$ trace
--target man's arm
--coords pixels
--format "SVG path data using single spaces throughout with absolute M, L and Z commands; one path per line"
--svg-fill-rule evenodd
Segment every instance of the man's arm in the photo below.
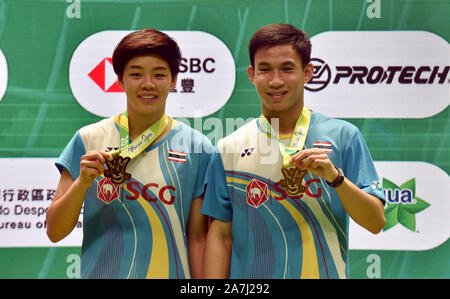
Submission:
M 346 178 L 345 178 L 342 184 L 335 189 L 345 209 L 351 218 L 357 223 L 371 232 L 375 234 L 379 233 L 385 225 L 386 221 L 384 214 L 384 210 L 383 203 L 376 197 L 363 191 Z M 339 175 L 335 167 L 329 159 L 327 154 L 323 150 L 315 149 L 307 149 L 299 152 L 292 157 L 290 162 L 294 164 L 301 169 L 306 169 L 313 174 L 321 177 L 329 182 L 333 182 Z
M 204 264 L 204 278 L 214 279 L 223 278 L 228 278 L 230 269 L 232 244 L 232 225 L 231 221 L 224 222 L 215 218 L 210 225 L 207 237 Z
M 191 204 L 191 208 L 189 217 L 187 225 L 187 242 L 191 277 L 195 279 L 203 278 L 203 261 L 206 243 L 207 230 L 208 230 L 207 216 L 200 213 L 201 206 L 203 201 L 203 197 L 198 197 L 193 200 Z
M 357 223 L 374 234 L 378 233 L 382 230 L 386 223 L 383 204 L 381 200 L 374 196 L 363 191 L 346 178 L 345 178 L 343 183 L 335 189 L 345 209 L 351 218 Z

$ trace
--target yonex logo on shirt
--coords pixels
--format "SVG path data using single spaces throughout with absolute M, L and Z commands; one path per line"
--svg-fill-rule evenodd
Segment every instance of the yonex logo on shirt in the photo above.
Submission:
M 252 148 L 248 148 L 244 149 L 245 150 L 241 153 L 241 157 L 250 156 L 254 150 L 255 149 L 253 146 Z

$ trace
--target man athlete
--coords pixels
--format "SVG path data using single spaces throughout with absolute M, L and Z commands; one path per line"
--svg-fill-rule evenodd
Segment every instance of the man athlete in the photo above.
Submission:
M 348 122 L 329 118 L 316 111 L 309 110 L 304 104 L 304 85 L 313 77 L 313 66 L 310 62 L 311 44 L 306 33 L 287 24 L 273 24 L 261 28 L 253 35 L 249 47 L 251 65 L 247 68 L 249 79 L 254 85 L 261 101 L 262 115 L 218 142 L 224 168 L 209 169 L 209 185 L 216 185 L 211 190 L 221 190 L 218 196 L 209 198 L 203 202 L 202 212 L 213 218 L 208 234 L 204 262 L 206 278 L 348 278 L 348 217 L 373 233 L 377 233 L 383 228 L 385 221 L 383 205 L 385 200 L 373 162 L 360 131 Z

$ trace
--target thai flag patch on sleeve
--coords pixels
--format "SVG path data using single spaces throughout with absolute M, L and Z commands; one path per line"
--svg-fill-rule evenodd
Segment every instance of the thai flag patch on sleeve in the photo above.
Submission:
M 324 150 L 327 153 L 332 153 L 332 144 L 329 142 L 313 142 L 313 148 L 316 148 Z
M 176 151 L 169 149 L 169 156 L 168 160 L 176 162 L 186 163 L 186 154 L 187 153 L 183 152 Z

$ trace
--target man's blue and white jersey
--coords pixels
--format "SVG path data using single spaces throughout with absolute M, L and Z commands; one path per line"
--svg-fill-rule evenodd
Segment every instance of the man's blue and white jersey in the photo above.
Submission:
M 209 196 L 203 203 L 202 212 L 212 217 L 225 221 L 232 220 L 233 245 L 230 272 L 230 278 L 348 278 L 348 216 L 334 188 L 328 186 L 324 179 L 302 171 L 295 167 L 283 167 L 278 141 L 265 133 L 259 126 L 259 119 L 255 119 L 220 141 L 218 145 L 223 165 L 216 165 L 209 170 L 208 180 L 215 190 L 222 190 L 215 198 Z M 384 200 L 384 193 L 380 186 L 378 177 L 369 152 L 359 130 L 350 123 L 340 120 L 328 118 L 321 114 L 313 112 L 305 144 L 306 149 L 315 147 L 324 149 L 335 166 L 341 168 L 347 178 L 364 191 Z M 221 177 L 217 175 L 223 166 L 226 174 Z

